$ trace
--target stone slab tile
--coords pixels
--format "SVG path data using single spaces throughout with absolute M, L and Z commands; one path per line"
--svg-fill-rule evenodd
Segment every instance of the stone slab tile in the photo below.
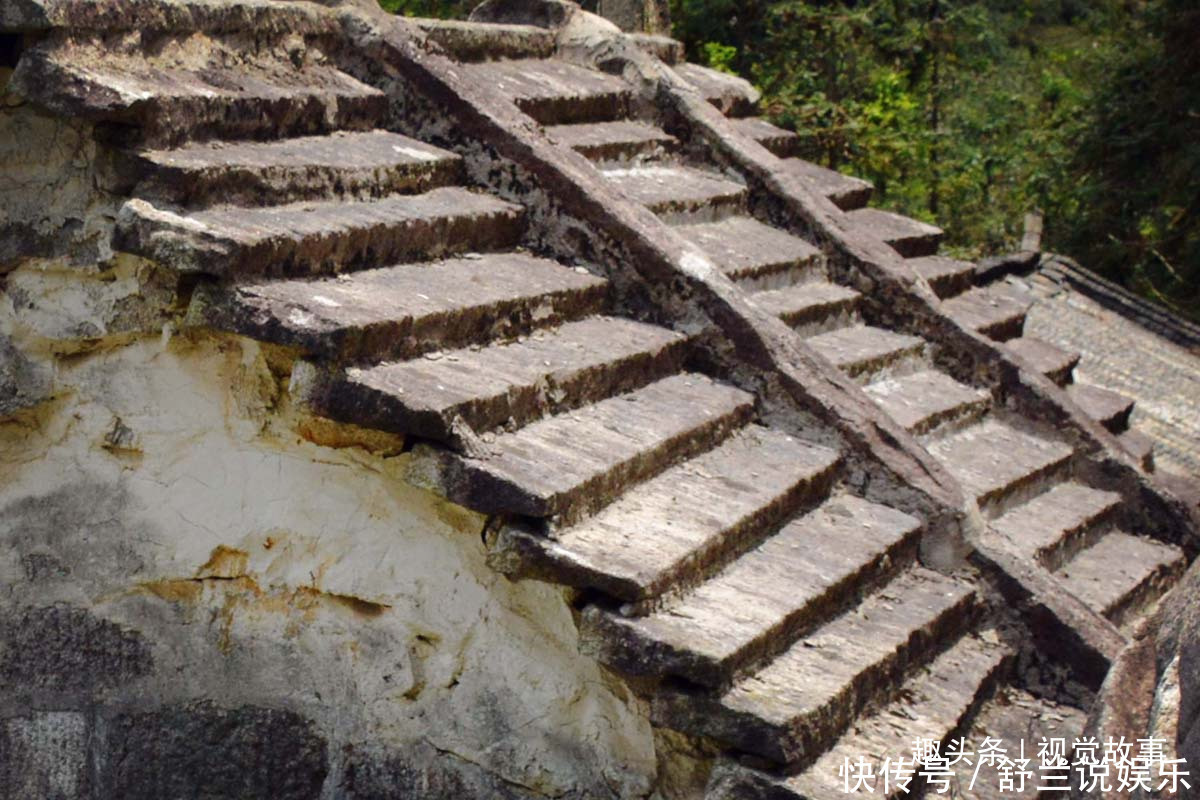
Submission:
M 501 59 L 518 59 L 551 58 L 556 48 L 555 31 L 530 25 L 473 22 L 462 20 L 423 18 L 414 21 L 427 36 L 449 52 L 457 61 L 472 62 Z
M 906 359 L 919 357 L 924 351 L 925 342 L 920 338 L 869 326 L 855 326 L 824 333 L 808 338 L 807 343 L 823 356 L 852 377 L 868 376 Z
M 1012 352 L 1029 362 L 1034 369 L 1061 386 L 1069 382 L 1073 371 L 1080 359 L 1080 354 L 1062 348 L 1038 338 L 1024 336 L 1006 341 L 1005 346 Z
M 499 250 L 514 246 L 523 232 L 524 208 L 494 197 L 456 187 L 443 187 L 419 195 L 393 195 L 373 201 L 315 201 L 257 208 L 221 207 L 186 213 L 160 209 L 142 200 L 128 200 L 121 212 L 117 242 L 120 248 L 155 259 L 180 271 L 205 273 L 225 277 L 295 277 L 335 273 L 358 268 L 383 266 L 391 263 L 431 259 L 457 252 Z
M 848 324 L 862 296 L 855 290 L 828 282 L 810 282 L 783 288 L 757 292 L 752 295 L 752 300 L 766 311 L 776 316 L 789 325 L 811 331 L 822 324 Z
M 189 206 L 204 204 L 266 205 L 333 196 L 363 199 L 398 193 L 420 192 L 455 182 L 461 175 L 461 158 L 453 153 L 395 133 L 379 130 L 359 132 L 337 132 L 324 136 L 290 138 L 267 142 L 243 141 L 213 141 L 189 144 L 178 149 L 145 151 L 137 156 L 150 174 L 139 187 L 138 194 Z
M 1112 531 L 1094 545 L 1078 554 L 1055 573 L 1068 589 L 1090 607 L 1119 625 L 1132 614 L 1151 602 L 1168 589 L 1187 567 L 1186 556 L 1174 546 L 1119 531 Z
M 372 428 L 445 440 L 451 436 L 456 425 L 464 424 L 477 434 L 506 425 L 523 425 L 547 413 L 556 413 L 638 388 L 675 372 L 683 357 L 687 337 L 665 328 L 616 317 L 592 317 L 548 330 L 539 330 L 517 340 L 430 354 L 416 359 L 347 369 L 343 378 L 322 392 L 320 412 L 337 419 Z
M 875 188 L 870 182 L 830 169 L 800 158 L 786 158 L 783 166 L 809 183 L 814 191 L 826 197 L 845 212 L 863 208 L 869 201 Z
M 906 258 L 935 255 L 944 233 L 940 228 L 900 214 L 876 208 L 861 208 L 847 212 L 847 220 L 852 230 L 858 235 L 875 237 L 885 242 Z
M 1135 429 L 1123 431 L 1118 437 L 1121 444 L 1145 470 L 1151 471 L 1155 468 L 1154 455 L 1154 440 L 1142 432 Z
M 752 217 L 739 215 L 715 222 L 677 226 L 677 232 L 705 252 L 727 276 L 749 288 L 775 288 L 776 281 L 782 281 L 783 286 L 806 278 L 823 277 L 824 271 L 821 251 L 801 238 L 760 222 Z
M 1117 493 L 1094 489 L 1076 482 L 1065 482 L 1006 513 L 992 522 L 992 529 L 1008 538 L 1020 556 L 1036 560 L 1049 570 L 1056 569 L 1089 541 L 1089 532 L 1103 533 L 1098 527 L 1115 512 L 1121 503 L 1121 496 Z
M 479 456 L 453 459 L 448 483 L 450 499 L 485 513 L 505 512 L 539 518 L 557 517 L 564 526 L 604 507 L 630 488 L 699 453 L 709 450 L 750 419 L 754 404 L 753 395 L 701 375 L 684 373 L 593 405 L 538 421 L 513 433 L 499 436 Z
M 134 126 L 137 140 L 149 146 L 174 146 L 188 139 L 258 139 L 326 133 L 336 130 L 375 128 L 386 112 L 386 95 L 333 68 L 314 64 L 298 69 L 289 61 L 248 61 L 232 66 L 206 66 L 195 68 L 156 65 L 146 58 L 110 53 L 99 56 L 93 48 L 83 45 L 31 52 L 13 78 L 18 90 L 61 113 Z
M 824 800 L 845 796 L 843 781 L 837 770 L 848 760 L 855 761 L 860 757 L 877 764 L 889 757 L 912 758 L 913 742 L 919 738 L 933 740 L 945 745 L 967 725 L 991 696 L 1007 672 L 1011 661 L 1011 654 L 1004 646 L 990 644 L 974 637 L 964 637 L 921 673 L 906 684 L 899 699 L 856 724 L 854 729 L 802 773 L 778 782 L 756 779 L 755 783 L 775 785 L 780 793 L 767 795 L 772 798 L 804 798 L 808 800 Z M 908 793 L 893 789 L 885 795 L 880 781 L 874 796 L 894 799 L 915 796 L 917 789 L 916 781 Z M 726 800 L 738 796 L 730 794 L 721 799 Z
M 314 8 L 303 2 L 281 2 L 277 0 L 239 0 L 235 4 L 216 0 L 174 0 L 167 4 L 159 0 L 10 0 L 0 8 L 0 29 L 28 32 L 55 29 L 72 29 L 79 31 L 114 33 L 131 31 L 160 33 L 211 34 L 240 33 L 251 29 L 265 38 L 283 34 L 302 35 L 327 35 L 339 30 L 338 20 L 319 6 Z
M 546 133 L 559 144 L 569 147 L 596 161 L 620 161 L 661 156 L 674 150 L 678 145 L 678 141 L 659 127 L 635 120 L 616 120 L 612 121 L 552 126 L 546 128 Z
M 891 417 L 908 430 L 918 434 L 927 433 L 948 422 L 959 422 L 978 417 L 990 407 L 990 394 L 984 391 L 963 385 L 944 373 L 934 370 L 927 370 L 902 377 L 885 379 L 869 385 L 864 389 Z
M 920 522 L 906 514 L 851 496 L 835 496 L 817 509 L 792 521 L 716 575 L 647 616 L 630 618 L 590 609 L 584 620 L 584 640 L 597 643 L 605 661 L 624 671 L 656 675 L 675 675 L 704 686 L 719 687 L 750 664 L 781 652 L 800 635 L 814 629 L 870 587 L 915 558 Z
M 780 158 L 795 156 L 799 147 L 800 139 L 796 133 L 779 127 L 760 117 L 749 117 L 740 119 L 731 120 L 731 125 L 741 134 L 753 139 Z
M 505 571 L 602 591 L 628 603 L 637 603 L 698 581 L 769 528 L 786 518 L 802 505 L 824 496 L 841 460 L 835 451 L 802 442 L 782 432 L 752 425 L 714 449 L 670 469 L 632 490 L 596 515 L 549 538 L 512 530 L 505 531 Z
M 683 166 L 666 166 L 648 165 L 625 168 L 604 170 L 605 177 L 632 200 L 646 206 L 656 213 L 669 218 L 697 222 L 719 219 L 742 209 L 747 193 L 746 186 L 714 174 Z
M 1134 400 L 1119 393 L 1090 384 L 1075 383 L 1067 387 L 1067 391 L 1073 401 L 1090 417 L 1099 422 L 1110 431 L 1119 434 L 1128 428 L 1129 419 L 1134 407 Z
M 1001 341 L 1019 337 L 1022 331 L 1026 314 L 1033 303 L 1031 298 L 1021 300 L 1009 293 L 989 287 L 970 290 L 943 302 L 943 309 L 963 326 L 996 340 Z
M 994 419 L 990 419 L 931 444 L 928 449 L 983 505 L 995 503 L 1015 494 L 1035 488 L 1057 471 L 1066 467 L 1073 454 L 1069 446 L 1060 442 L 1027 434 Z
M 911 267 L 928 282 L 936 294 L 943 299 L 957 295 L 971 288 L 974 280 L 975 264 L 970 262 L 939 255 L 934 255 L 909 259 L 907 263 Z
M 630 87 L 620 78 L 563 61 L 548 59 L 519 59 L 472 64 L 464 67 L 469 76 L 512 100 L 526 113 L 543 125 L 609 121 L 626 117 L 631 95 Z
M 189 313 L 189 322 L 245 335 L 260 340 L 298 348 L 305 352 L 340 361 L 360 361 L 407 357 L 442 348 L 486 342 L 498 336 L 520 334 L 537 325 L 547 325 L 596 312 L 607 298 L 607 282 L 590 274 L 580 273 L 552 261 L 518 253 L 458 258 L 363 271 L 331 279 L 278 281 L 218 288 L 202 293 Z
M 759 98 L 759 92 L 746 80 L 737 76 L 692 63 L 683 63 L 674 67 L 675 72 L 699 92 L 702 97 L 722 111 L 726 116 L 741 117 L 753 114 Z
M 762 669 L 738 681 L 713 704 L 691 703 L 686 695 L 676 695 L 658 710 L 674 724 L 683 723 L 699 726 L 704 733 L 737 748 L 784 765 L 808 760 L 832 745 L 872 700 L 886 699 L 909 674 L 954 642 L 974 617 L 975 592 L 969 585 L 917 566 L 866 598 L 859 606 L 815 630 Z

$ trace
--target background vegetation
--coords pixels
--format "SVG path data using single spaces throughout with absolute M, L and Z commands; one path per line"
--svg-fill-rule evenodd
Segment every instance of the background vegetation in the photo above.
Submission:
M 428 17 L 448 19 L 465 19 L 471 11 L 482 0 L 379 0 L 381 6 L 388 11 L 414 17 Z
M 1200 319 L 1200 2 L 1192 0 L 671 0 L 676 36 L 686 44 L 690 59 L 747 76 L 764 92 L 764 109 L 774 121 L 801 134 L 807 158 L 875 182 L 877 204 L 934 222 L 947 230 L 950 251 L 971 258 L 1015 248 L 1026 211 L 1045 213 L 1044 248 L 1074 256 L 1085 265 L 1191 317 Z M 464 17 L 473 0 L 381 0 L 390 9 L 413 15 Z
M 1038 209 L 1047 216 L 1043 247 L 1072 255 L 1088 266 L 1194 318 L 1200 318 L 1200 2 L 1184 0 L 672 0 L 676 31 L 693 59 L 746 75 L 763 90 L 766 110 L 775 121 L 802 134 L 808 158 L 874 181 L 879 204 L 942 225 L 960 255 L 977 256 L 1016 246 L 1025 212 Z

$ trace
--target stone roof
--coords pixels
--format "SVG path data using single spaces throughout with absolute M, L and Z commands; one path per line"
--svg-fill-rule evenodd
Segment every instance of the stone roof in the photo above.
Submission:
M 870 186 L 796 158 L 792 136 L 753 116 L 755 95 L 742 79 L 661 60 L 661 46 L 622 34 L 566 4 L 542 4 L 537 18 L 559 21 L 551 53 L 543 33 L 515 34 L 525 4 L 485 4 L 478 25 L 413 24 L 352 5 L 270 4 L 308 19 L 303 42 L 227 36 L 230 4 L 163 0 L 190 13 L 164 22 L 157 42 L 111 34 L 137 25 L 137 13 L 94 14 L 102 0 L 63 0 L 24 24 L 35 29 L 13 79 L 15 89 L 42 108 L 88 121 L 117 166 L 111 186 L 122 198 L 112 246 L 179 274 L 183 324 L 248 337 L 273 347 L 291 374 L 290 394 L 324 417 L 408 436 L 412 482 L 489 517 L 490 563 L 514 580 L 535 578 L 573 589 L 584 647 L 649 699 L 655 724 L 693 737 L 720 754 L 709 797 L 832 797 L 843 756 L 908 752 L 915 735 L 944 741 L 1005 704 L 993 695 L 1033 688 L 1016 657 L 1038 654 L 1094 689 L 1132 627 L 1181 573 L 1196 545 L 1194 512 L 1149 472 L 1124 436 L 1130 409 L 1111 394 L 1073 382 L 1078 355 L 1030 335 L 1030 302 L 1003 285 L 975 286 L 974 266 L 938 256 L 939 229 L 868 205 Z
M 1200 421 L 1196 413 L 1196 398 L 1200 396 L 1200 328 L 1059 256 L 1044 257 L 1035 270 L 1019 272 L 1005 279 L 1032 301 L 1025 326 L 1035 335 L 1080 354 L 1076 375 L 1087 383 L 1121 395 L 1134 401 L 1129 426 L 1152 441 L 1155 461 L 1162 468 L 1194 476 L 1200 474 Z M 1126 414 L 1131 410 L 1122 403 L 1117 409 Z M 1100 396 L 1093 403 L 1113 402 Z

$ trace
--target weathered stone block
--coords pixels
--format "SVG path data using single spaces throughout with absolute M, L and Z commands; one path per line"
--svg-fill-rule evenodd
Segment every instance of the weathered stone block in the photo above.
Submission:
M 36 405 L 50 397 L 52 385 L 49 369 L 35 363 L 24 354 L 6 337 L 0 335 L 0 419 L 7 417 L 23 409 Z
M 83 713 L 65 711 L 61 712 L 36 712 L 29 716 L 6 719 L 0 725 L 0 798 L 38 798 L 42 800 L 73 800 L 88 796 L 87 749 L 89 733 L 87 719 Z
M 386 751 L 368 744 L 346 748 L 347 761 L 336 795 L 351 800 L 393 800 L 397 798 L 419 798 L 423 800 L 459 800 L 463 798 L 486 797 L 495 800 L 535 800 L 544 796 L 507 783 L 481 767 L 450 754 L 440 753 L 430 745 L 416 745 L 402 752 Z
M 138 800 L 187 797 L 270 798 L 277 800 L 306 800 L 319 797 L 327 774 L 327 745 L 309 720 L 293 712 L 252 706 L 229 709 L 203 702 L 136 714 L 122 714 L 109 721 L 100 779 L 102 796 Z
M 84 609 L 63 605 L 27 608 L 0 623 L 0 684 L 6 692 L 40 690 L 72 692 L 92 692 L 128 682 L 149 672 L 153 663 L 150 648 L 140 635 L 101 618 Z
M 51 23 L 47 10 L 45 0 L 7 0 L 0 8 L 0 31 L 31 31 L 49 28 Z

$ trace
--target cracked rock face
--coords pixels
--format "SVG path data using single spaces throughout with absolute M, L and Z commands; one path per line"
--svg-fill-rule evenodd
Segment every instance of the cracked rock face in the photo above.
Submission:
M 97 149 L 89 125 L 46 115 L 5 90 L 6 76 L 0 70 L 0 161 L 5 167 L 0 177 L 0 275 L 10 271 L 23 257 L 63 258 L 77 265 L 110 257 L 109 239 L 117 205 L 108 194 L 96 190 Z
M 36 405 L 49 397 L 51 389 L 51 380 L 47 369 L 28 358 L 8 337 L 0 335 L 0 419 L 8 417 L 21 410 Z
M 1101 737 L 1125 737 L 1126 742 L 1151 737 L 1161 741 L 1166 758 L 1183 758 L 1187 767 L 1200 762 L 1200 570 L 1193 566 L 1174 589 L 1163 598 L 1155 613 L 1133 632 L 1130 642 L 1113 665 L 1090 713 L 1086 734 Z M 1194 788 L 1185 791 L 1181 786 L 1177 797 L 1195 797 L 1195 781 L 1188 778 Z M 1080 793 L 1080 797 L 1099 797 L 1098 793 Z
M 71 393 L 0 425 L 0 579 L 8 590 L 0 601 L 0 784 L 26 798 L 189 796 L 302 798 L 637 797 L 649 794 L 656 770 L 652 732 L 636 702 L 576 650 L 574 623 L 560 592 L 544 585 L 510 583 L 485 565 L 481 518 L 403 484 L 406 455 L 313 444 L 337 439 L 305 423 L 281 401 L 280 380 L 257 347 L 234 338 L 153 338 L 60 360 L 57 375 Z
M 1173 741 L 1177 757 L 1185 758 L 1189 764 L 1200 764 L 1200 570 L 1192 568 L 1173 594 L 1165 600 L 1157 618 L 1158 626 L 1155 634 L 1157 683 L 1150 713 L 1150 735 L 1163 737 Z

